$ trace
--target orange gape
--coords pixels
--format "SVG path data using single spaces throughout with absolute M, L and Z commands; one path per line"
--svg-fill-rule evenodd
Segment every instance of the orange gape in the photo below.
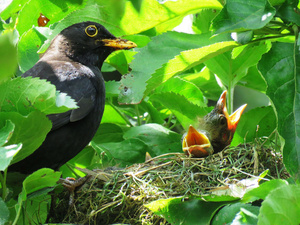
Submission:
M 226 99 L 227 91 L 224 91 L 221 95 L 214 109 L 201 120 L 199 125 L 199 129 L 195 129 L 191 124 L 188 131 L 183 137 L 182 146 L 183 150 L 187 155 L 191 155 L 198 158 L 207 156 L 221 151 L 227 146 L 231 143 L 232 139 L 241 116 L 247 104 L 240 106 L 235 112 L 230 115 L 228 114 L 226 104 Z

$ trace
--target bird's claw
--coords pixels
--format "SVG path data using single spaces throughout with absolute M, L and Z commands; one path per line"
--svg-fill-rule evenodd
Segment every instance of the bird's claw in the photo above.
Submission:
M 91 177 L 91 175 L 88 175 L 84 177 L 80 177 L 80 178 L 76 180 L 77 179 L 70 177 L 65 178 L 67 179 L 60 178 L 58 182 L 57 183 L 61 184 L 69 191 L 70 195 L 69 204 L 70 206 L 73 205 L 74 201 L 75 191 L 79 190 Z

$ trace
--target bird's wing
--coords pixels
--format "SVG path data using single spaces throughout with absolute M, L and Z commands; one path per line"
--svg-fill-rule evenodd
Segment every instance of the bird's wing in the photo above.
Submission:
M 74 122 L 82 119 L 89 114 L 95 105 L 96 93 L 96 88 L 92 81 L 95 76 L 94 72 L 87 67 L 77 63 L 65 62 L 58 61 L 46 62 L 40 61 L 30 70 L 23 74 L 24 77 L 30 76 L 48 80 L 55 85 L 57 90 L 65 93 L 75 100 L 79 108 L 65 112 L 65 113 L 47 115 L 52 122 L 52 130 L 58 129 L 60 127 L 70 122 Z

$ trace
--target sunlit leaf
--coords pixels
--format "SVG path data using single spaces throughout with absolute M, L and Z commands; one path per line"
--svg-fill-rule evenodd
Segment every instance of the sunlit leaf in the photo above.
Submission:
M 202 63 L 207 60 L 222 53 L 232 49 L 238 46 L 237 42 L 230 41 L 224 42 L 217 43 L 199 48 L 181 52 L 180 54 L 166 64 L 164 64 L 162 68 L 158 69 L 147 82 L 147 88 L 145 94 L 147 94 L 160 84 L 171 78 L 171 77 L 195 66 Z
M 218 1 L 214 0 L 200 0 L 202 1 L 194 0 L 189 0 L 188 5 L 185 0 L 170 1 L 166 1 L 162 4 L 155 0 L 149 0 L 145 1 L 142 1 L 140 11 L 136 10 L 132 4 L 128 0 L 124 16 L 121 21 L 121 25 L 126 32 L 132 34 L 147 30 L 151 28 L 160 25 L 161 27 L 165 23 L 169 23 L 179 18 L 182 18 L 186 15 L 194 13 L 198 11 L 203 8 L 210 8 L 221 9 L 222 5 Z M 134 23 L 131 21 L 135 21 Z
M 189 101 L 197 105 L 202 106 L 206 106 L 207 102 L 207 101 L 204 97 L 200 89 L 193 83 L 183 79 L 179 77 L 172 77 L 174 78 L 168 80 L 158 87 L 155 91 L 157 93 L 169 92 L 173 92 L 182 95 Z
M 0 84 L 5 81 L 11 79 L 9 78 L 13 77 L 15 70 L 16 72 L 17 64 L 17 55 L 16 46 L 12 43 L 13 39 L 13 33 L 8 33 L 4 34 L 1 34 L 0 37 Z
M 75 101 L 68 96 L 64 93 L 57 92 L 55 86 L 51 84 L 48 81 L 37 78 L 33 78 L 29 77 L 25 78 L 18 77 L 2 84 L 0 84 L 0 106 L 2 112 L 18 112 L 23 115 L 27 115 L 28 113 L 37 109 L 46 114 L 58 113 L 67 111 L 74 108 L 77 108 Z
M 122 77 L 121 84 L 121 92 L 119 96 L 119 101 L 123 103 L 139 103 L 145 94 L 149 94 L 152 90 L 168 79 L 194 66 L 199 64 L 205 60 L 232 48 L 236 46 L 235 42 L 232 42 L 230 36 L 225 35 L 210 39 L 211 35 L 210 33 L 199 35 L 195 35 L 173 32 L 168 32 L 161 35 L 154 37 L 148 45 L 140 49 L 138 54 L 135 55 L 131 65 L 132 72 Z
M 46 1 L 32 0 L 27 2 L 24 6 L 19 12 L 19 21 L 16 28 L 21 36 L 25 31 L 29 30 L 33 26 L 38 26 L 38 20 L 41 12 L 45 16 L 50 20 L 47 26 L 56 22 L 60 20 L 70 13 L 83 7 L 85 3 L 85 0 L 70 0 L 54 2 L 52 1 Z
M 39 59 L 38 50 L 44 42 L 46 39 L 46 37 L 40 33 L 38 29 L 34 27 L 25 32 L 21 37 L 18 44 L 18 53 L 19 67 L 21 71 L 21 72 L 25 72 L 33 66 Z M 49 28 L 38 28 L 41 29 L 48 30 L 49 32 Z

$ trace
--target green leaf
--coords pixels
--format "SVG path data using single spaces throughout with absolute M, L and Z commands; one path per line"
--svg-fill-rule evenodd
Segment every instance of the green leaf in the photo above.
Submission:
M 0 225 L 5 225 L 9 218 L 9 211 L 5 203 L 1 197 L 0 200 Z
M 119 87 L 120 87 L 120 83 L 119 81 L 111 80 L 113 81 L 109 81 L 105 82 L 105 88 L 106 94 L 106 98 L 112 97 L 116 97 L 118 96 L 120 92 Z
M 0 171 L 4 171 L 10 164 L 15 154 L 16 154 L 21 150 L 22 146 L 22 144 L 14 144 L 12 145 L 7 146 L 3 147 L 0 147 L 0 153 L 1 151 L 0 158 Z
M 86 174 L 82 172 L 75 168 L 75 167 L 84 168 L 90 167 L 90 165 L 91 165 L 95 155 L 95 151 L 91 146 L 87 146 L 82 150 L 73 158 L 61 167 L 60 166 L 60 170 L 62 173 L 62 177 L 75 177 L 79 176 L 84 177 L 85 175 Z M 72 169 L 69 168 L 71 167 Z
M 14 14 L 21 10 L 24 5 L 28 0 L 11 0 L 11 3 L 2 11 L 0 15 L 3 20 L 6 20 Z
M 20 218 L 24 218 L 25 216 L 26 220 L 24 221 L 28 222 L 27 221 L 33 224 L 45 224 L 48 216 L 49 210 L 49 205 L 51 205 L 51 196 L 46 194 L 48 193 L 48 192 L 53 190 L 53 188 L 46 188 L 41 191 L 37 191 L 31 194 L 30 195 L 25 203 L 24 203 Z M 38 192 L 40 192 L 37 197 L 34 195 Z M 19 219 L 18 224 L 22 224 L 20 220 Z
M 14 33 L 11 32 L 7 33 L 1 33 L 0 38 L 0 84 L 5 81 L 10 79 L 14 74 L 17 68 L 17 53 L 16 48 L 12 41 L 13 39 L 13 34 Z
M 111 1 L 99 0 L 97 1 L 89 1 L 86 7 L 71 13 L 68 15 L 56 25 L 52 34 L 48 41 L 44 44 L 40 50 L 40 52 L 44 52 L 48 47 L 51 40 L 63 29 L 75 23 L 86 21 L 92 21 L 100 23 L 104 26 L 113 34 L 117 36 L 136 34 L 152 28 L 169 21 L 172 18 L 180 18 L 199 9 L 199 8 L 205 7 L 220 8 L 221 6 L 217 0 L 209 1 L 208 0 L 201 2 L 196 1 L 192 4 L 185 4 L 184 0 L 177 1 L 171 4 L 167 2 L 165 4 L 161 4 L 154 0 L 143 1 L 140 11 L 137 11 L 132 5 L 130 1 Z M 147 37 L 141 38 L 137 36 L 129 39 L 137 42 L 138 46 L 143 46 L 150 40 Z M 152 10 L 148 11 L 150 6 Z M 170 10 L 173 12 L 170 15 Z
M 212 225 L 234 224 L 239 224 L 256 225 L 258 220 L 257 217 L 259 213 L 259 207 L 250 205 L 250 204 L 237 203 L 235 204 L 227 205 L 221 209 L 213 219 L 212 221 Z
M 210 202 L 233 202 L 240 199 L 240 198 L 235 196 L 224 194 L 226 195 L 218 195 L 212 194 L 210 195 L 205 195 L 201 196 L 202 198 L 202 200 Z M 215 193 L 214 191 L 211 193 Z
M 272 107 L 270 106 L 268 107 L 256 108 L 249 111 L 243 114 L 238 125 L 232 141 L 231 145 L 235 146 L 241 143 L 254 141 L 257 137 L 269 136 L 276 128 L 276 116 Z
M 206 107 L 201 107 L 190 102 L 183 96 L 175 93 L 173 92 L 165 92 L 167 93 L 163 93 L 155 94 L 151 95 L 150 100 L 159 102 L 165 107 L 171 110 L 177 118 L 178 120 L 184 128 L 188 128 L 190 124 L 191 125 L 195 125 L 197 122 L 198 117 L 202 117 L 208 113 L 209 113 L 210 109 Z M 176 102 L 176 104 L 173 103 Z
M 253 32 L 251 29 L 250 31 L 246 31 L 242 32 L 232 33 L 232 36 L 235 41 L 241 44 L 246 44 L 250 42 L 252 40 L 253 36 Z
M 161 83 L 162 83 L 169 79 L 175 75 L 187 70 L 195 66 L 200 64 L 209 59 L 215 56 L 232 49 L 238 46 L 237 42 L 232 41 L 224 42 L 217 43 L 199 48 L 181 52 L 180 54 L 166 64 L 164 64 L 161 68 L 157 70 L 147 82 L 147 88 L 145 92 L 146 96 L 149 93 Z
M 120 142 L 124 140 L 123 135 L 124 132 L 123 131 L 120 126 L 117 125 L 112 123 L 101 123 L 100 126 L 92 140 L 95 144 L 105 143 L 114 142 Z
M 27 196 L 32 193 L 42 189 L 55 186 L 61 175 L 61 173 L 59 172 L 53 171 L 52 169 L 44 168 L 37 171 L 36 171 L 27 177 L 26 178 L 23 182 L 23 189 L 25 192 Z
M 148 0 L 146 1 L 142 1 L 141 6 L 139 11 L 136 10 L 130 1 L 127 1 L 125 12 L 120 24 L 126 33 L 133 34 L 142 32 L 154 27 L 161 26 L 158 28 L 160 32 L 167 31 L 161 27 L 169 28 L 173 28 L 165 24 L 173 23 L 173 27 L 178 25 L 178 19 L 181 19 L 188 14 L 192 14 L 204 8 L 210 8 L 219 9 L 223 6 L 216 0 L 204 0 L 200 1 L 196 0 L 189 0 L 188 5 L 186 0 L 166 1 L 162 4 L 155 0 Z
M 273 6 L 280 5 L 286 1 L 284 0 L 269 0 L 270 4 Z
M 219 11 L 220 10 L 212 9 L 202 9 L 199 13 L 195 14 L 193 18 L 193 27 L 192 27 L 194 32 L 199 34 L 204 33 L 206 33 L 210 31 L 211 22 L 216 15 L 218 15 Z
M 157 93 L 169 92 L 173 92 L 184 96 L 186 99 L 194 104 L 201 106 L 206 106 L 207 102 L 207 100 L 203 95 L 200 89 L 193 83 L 176 76 L 168 80 L 158 87 L 155 91 Z
M 22 116 L 22 115 L 16 112 L 0 112 L 0 127 L 5 125 L 3 123 L 7 120 L 11 120 L 15 124 L 15 128 L 13 134 L 10 139 L 5 145 L 12 145 L 18 143 L 22 143 L 22 149 L 14 157 L 12 163 L 18 162 L 26 157 L 32 153 L 41 145 L 45 138 L 47 134 L 51 129 L 52 125 L 49 119 L 42 113 L 38 111 L 33 111 L 26 116 Z
M 122 124 L 122 125 L 126 124 L 126 122 L 122 116 L 116 111 L 116 107 L 111 104 L 107 104 L 109 103 L 105 104 L 105 108 L 104 113 L 102 118 L 101 123 L 109 123 Z
M 241 85 L 263 92 L 265 92 L 267 88 L 267 86 L 266 82 L 263 78 L 260 72 L 258 71 L 257 66 L 256 64 L 255 66 L 249 67 L 247 74 L 240 80 L 238 84 Z
M 147 90 L 147 94 L 163 82 L 175 75 L 194 66 L 199 64 L 209 57 L 212 57 L 220 51 L 225 51 L 227 47 L 228 49 L 230 44 L 236 46 L 235 42 L 230 42 L 231 38 L 227 35 L 222 35 L 218 37 L 210 39 L 211 35 L 210 33 L 198 35 L 194 35 L 174 32 L 168 32 L 161 35 L 154 37 L 148 45 L 140 49 L 138 54 L 135 55 L 131 65 L 132 72 L 122 77 L 121 84 L 121 92 L 119 96 L 119 101 L 123 103 L 139 103 L 145 94 L 146 86 L 146 82 L 148 83 Z M 152 79 L 152 74 L 155 74 Z
M 134 35 L 127 35 L 121 38 L 127 39 L 125 40 L 129 40 L 137 44 L 138 47 L 141 48 L 145 46 L 151 41 L 150 37 L 149 37 L 145 35 L 136 34 Z
M 130 51 L 120 50 L 122 51 L 117 51 L 112 53 L 107 59 L 106 62 L 113 66 L 122 74 L 128 73 L 128 63 L 132 61 L 133 57 L 136 53 L 137 52 Z
M 59 21 L 66 16 L 72 12 L 81 8 L 85 5 L 85 0 L 76 0 L 54 1 L 56 2 L 51 1 L 29 0 L 19 12 L 18 21 L 19 21 L 16 27 L 20 35 L 21 35 L 28 30 L 33 26 L 38 26 L 38 20 L 41 12 L 45 16 L 50 20 L 47 25 L 48 26 Z
M 258 218 L 258 225 L 283 225 L 281 224 L 290 225 L 296 225 L 300 223 L 300 204 L 299 206 L 300 198 L 300 185 L 285 185 L 270 192 L 269 194 L 263 202 L 261 206 L 260 212 Z
M 56 113 L 65 112 L 71 109 L 77 108 L 75 101 L 68 96 L 64 93 L 57 92 L 55 86 L 51 84 L 48 81 L 37 78 L 30 78 L 32 77 L 23 78 L 19 77 L 12 80 L 6 82 L 0 85 L 0 106 L 2 112 L 18 112 L 23 115 L 26 115 L 32 111 L 37 109 L 46 114 L 51 114 Z
M 271 50 L 266 54 L 262 58 L 258 65 L 258 67 L 265 79 L 268 85 L 267 94 L 269 96 L 273 103 L 277 113 L 278 125 L 278 131 L 285 140 L 285 143 L 283 151 L 283 157 L 284 163 L 287 169 L 296 179 L 300 178 L 300 134 L 300 97 L 299 74 L 300 56 L 298 47 L 288 43 L 273 43 Z
M 10 138 L 11 137 L 14 130 L 15 126 L 10 120 L 7 120 L 4 125 L 0 130 L 0 146 L 4 145 Z
M 283 21 L 287 22 L 291 22 L 297 24 L 299 27 L 300 25 L 300 20 L 299 13 L 296 11 L 300 9 L 297 6 L 299 2 L 300 1 L 288 0 L 287 0 L 280 6 L 277 12 L 277 16 L 279 16 Z
M 206 61 L 204 63 L 209 69 L 219 77 L 224 85 L 233 87 L 235 85 L 246 75 L 249 67 L 256 65 L 264 53 L 266 53 L 269 49 L 269 45 L 263 42 L 256 44 L 250 44 L 245 46 L 241 46 L 235 49 L 231 52 L 226 52 L 213 58 Z
M 253 189 L 247 192 L 246 192 L 241 201 L 241 202 L 246 203 L 253 202 L 260 199 L 265 200 L 267 196 L 268 196 L 270 192 L 280 187 L 286 187 L 287 185 L 287 181 L 278 179 L 274 180 L 271 180 L 263 183 L 259 185 L 259 187 Z
M 240 30 L 247 29 L 259 29 L 265 26 L 272 19 L 276 12 L 274 8 L 270 4 L 267 0 L 254 0 L 250 1 L 238 0 L 227 0 L 226 4 L 217 17 L 213 20 L 213 29 L 215 30 L 215 34 L 218 34 L 224 32 Z
M 158 108 L 154 106 L 152 102 L 148 101 L 142 101 L 141 104 L 146 110 L 146 111 L 150 116 L 150 121 L 149 119 L 148 123 L 153 123 L 162 124 L 160 125 L 165 124 L 165 122 L 163 115 L 164 114 L 161 114 Z
M 36 27 L 33 27 L 24 33 L 21 37 L 18 43 L 18 53 L 19 67 L 21 71 L 23 73 L 30 69 L 39 59 L 39 56 L 37 52 L 40 47 L 44 42 L 46 39 L 46 37 L 40 33 Z M 49 30 L 49 28 L 41 27 L 38 29 Z
M 115 142 L 96 144 L 93 142 L 91 143 L 93 148 L 97 151 L 97 153 L 101 155 L 103 151 L 106 153 L 106 157 L 108 158 L 103 159 L 109 161 L 109 165 L 117 165 L 120 167 L 125 167 L 131 165 L 135 163 L 141 163 L 145 161 L 145 157 L 146 153 L 151 151 L 145 143 L 138 139 L 131 138 L 133 139 L 128 139 L 121 142 Z
M 185 200 L 181 198 L 172 198 L 168 199 L 163 199 L 152 202 L 144 206 L 156 214 L 163 217 L 170 223 L 174 225 L 185 224 L 194 225 L 205 225 L 209 224 L 216 211 L 222 206 L 227 204 L 229 202 L 206 202 L 202 200 L 194 199 L 189 200 Z
M 206 67 L 204 67 L 199 73 L 195 73 L 183 75 L 182 77 L 187 80 L 192 82 L 196 85 L 197 85 L 207 98 L 212 100 L 217 101 L 218 100 L 220 95 L 222 92 L 222 90 L 218 84 L 218 83 L 214 74 Z
M 184 50 L 197 47 L 199 44 L 199 40 L 200 36 L 180 33 L 174 32 L 168 32 L 161 35 L 152 38 L 152 40 L 148 45 L 144 47 L 139 49 L 139 53 L 135 55 L 134 59 L 130 65 L 132 72 L 122 77 L 121 84 L 121 93 L 119 97 L 119 101 L 123 103 L 135 103 L 140 102 L 144 94 L 146 86 L 146 82 L 157 69 Z M 206 37 L 201 39 L 207 40 L 209 37 L 207 34 Z
M 160 125 L 156 124 L 147 124 L 136 127 L 131 127 L 128 131 L 124 133 L 124 139 L 131 139 L 135 138 L 140 140 L 144 142 L 148 147 L 148 148 L 152 150 L 148 153 L 153 157 L 163 154 L 173 152 L 180 152 L 182 151 L 181 146 L 181 135 L 174 132 Z

